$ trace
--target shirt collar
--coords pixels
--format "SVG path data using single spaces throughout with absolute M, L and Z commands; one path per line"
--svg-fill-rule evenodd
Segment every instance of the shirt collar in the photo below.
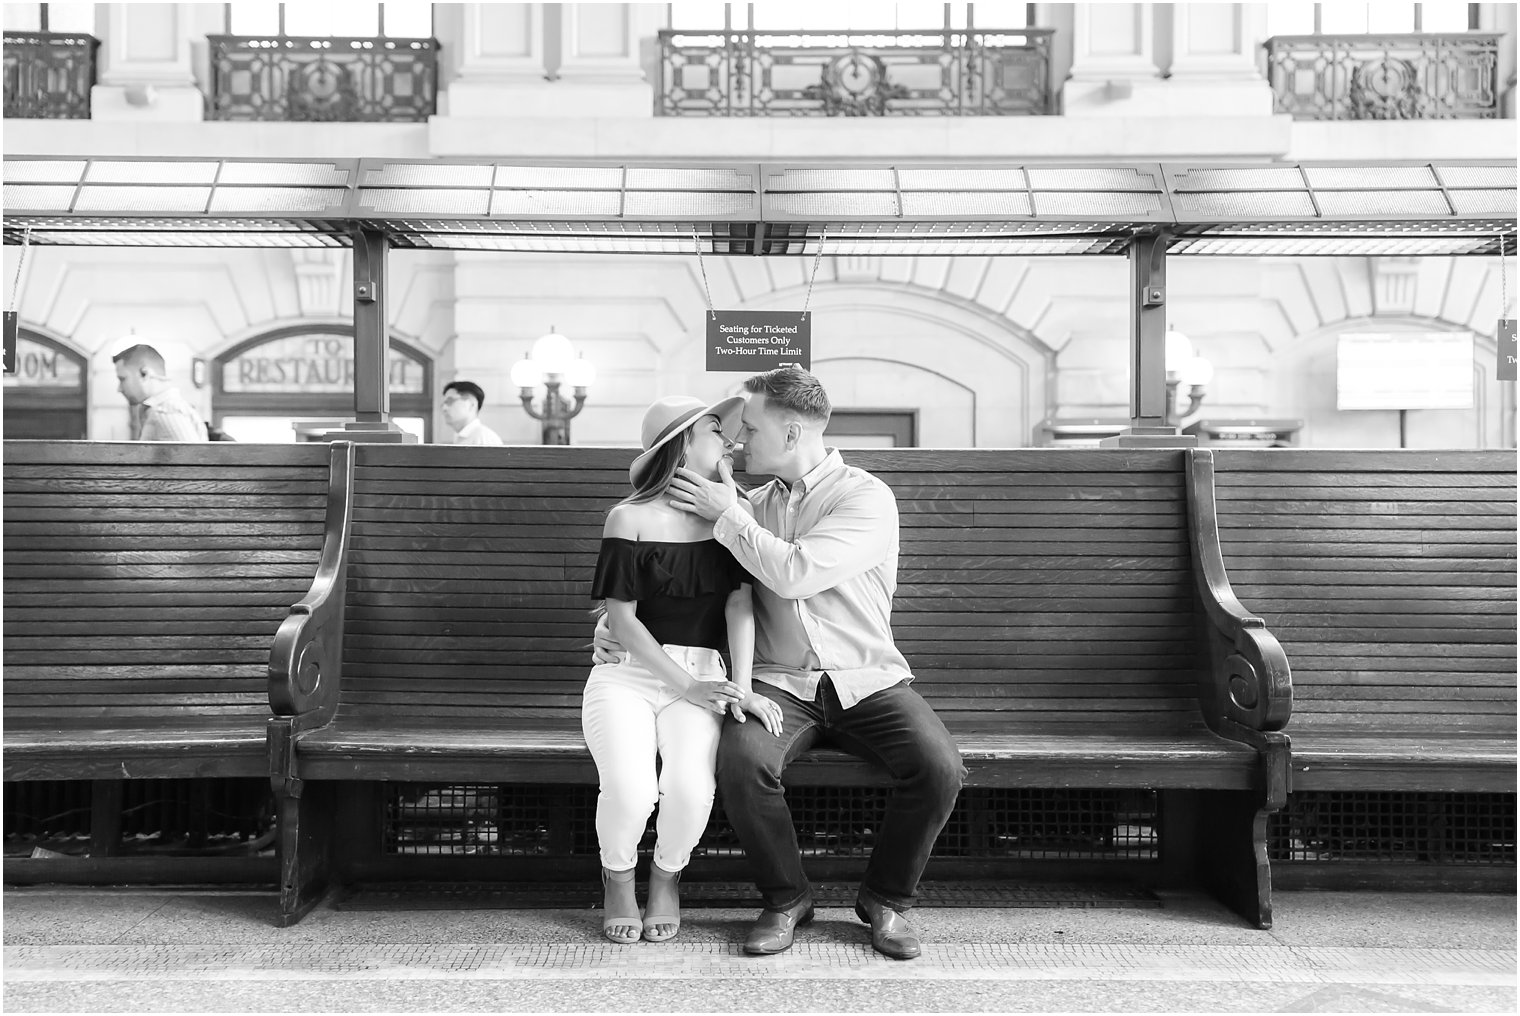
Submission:
M 463 438 L 471 435 L 483 427 L 483 424 L 478 416 L 473 419 L 457 432 L 458 438 Z
M 172 401 L 175 393 L 176 389 L 169 387 L 161 390 L 153 395 L 143 399 L 143 404 L 148 406 L 155 407 L 165 401 Z
M 812 469 L 797 481 L 794 487 L 799 487 L 803 493 L 807 493 L 832 474 L 845 467 L 838 449 L 831 448 L 826 450 L 826 456 Z

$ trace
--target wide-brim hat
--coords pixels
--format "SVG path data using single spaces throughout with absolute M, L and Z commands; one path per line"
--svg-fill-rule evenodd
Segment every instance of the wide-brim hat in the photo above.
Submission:
M 730 396 L 710 405 L 697 398 L 689 396 L 668 396 L 653 403 L 645 413 L 641 429 L 641 443 L 644 450 L 632 463 L 629 471 L 630 481 L 637 487 L 641 475 L 661 448 L 705 416 L 717 416 L 723 434 L 732 441 L 737 437 L 744 400 L 743 396 Z

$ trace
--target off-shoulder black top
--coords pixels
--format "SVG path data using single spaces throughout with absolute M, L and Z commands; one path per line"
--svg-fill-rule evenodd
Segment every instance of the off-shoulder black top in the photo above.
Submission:
M 726 650 L 726 629 L 725 607 L 728 596 L 740 585 L 754 580 L 718 540 L 691 542 L 633 541 L 620 538 L 603 538 L 592 586 L 592 598 L 637 601 L 636 615 L 659 643 Z

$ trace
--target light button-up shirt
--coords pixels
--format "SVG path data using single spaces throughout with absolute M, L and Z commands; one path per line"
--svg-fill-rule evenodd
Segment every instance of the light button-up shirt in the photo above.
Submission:
M 907 663 L 893 642 L 890 621 L 899 552 L 898 513 L 895 497 L 885 483 L 865 471 L 845 464 L 836 449 L 830 449 L 825 459 L 791 487 L 777 479 L 748 493 L 754 516 L 737 505 L 724 512 L 715 523 L 714 535 L 755 578 L 756 639 L 754 677 L 809 702 L 816 697 L 821 676 L 827 673 L 845 709 L 877 691 L 913 677 Z
M 140 419 L 140 429 L 134 439 L 144 441 L 204 442 L 209 440 L 208 432 L 198 412 L 180 393 L 177 388 L 167 388 L 143 400 Z
M 476 417 L 457 432 L 454 444 L 459 445 L 488 446 L 501 446 L 503 442 L 499 435 Z

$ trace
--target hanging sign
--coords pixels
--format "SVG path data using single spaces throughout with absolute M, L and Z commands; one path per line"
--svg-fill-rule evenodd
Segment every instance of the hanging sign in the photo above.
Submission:
M 3 373 L 11 374 L 16 372 L 18 333 L 18 312 L 8 311 L 3 313 Z
M 1498 380 L 1517 381 L 1517 353 L 1517 335 L 1515 319 L 1502 319 L 1498 322 L 1497 337 L 1498 362 L 1496 376 Z
M 781 312 L 713 311 L 707 315 L 707 370 L 758 373 L 787 364 L 795 364 L 809 370 L 811 362 L 811 312 L 785 311 Z

